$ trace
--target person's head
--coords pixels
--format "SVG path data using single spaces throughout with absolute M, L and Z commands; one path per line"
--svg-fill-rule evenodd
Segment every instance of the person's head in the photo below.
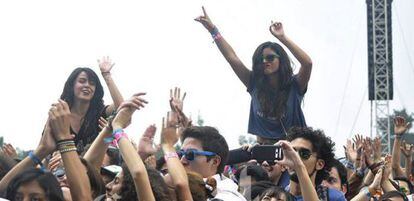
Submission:
M 269 165 L 267 161 L 264 161 L 261 165 L 265 171 L 266 171 L 271 182 L 278 183 L 280 178 L 281 178 L 282 174 L 286 171 L 286 168 L 283 166 L 277 163 Z
M 258 90 L 258 97 L 262 112 L 263 110 L 265 116 L 281 118 L 281 117 L 285 110 L 292 80 L 291 80 L 293 73 L 289 57 L 282 47 L 278 44 L 273 42 L 266 42 L 258 46 L 253 55 L 252 61 L 253 65 L 253 78 Z M 275 86 L 271 86 L 270 80 L 276 78 L 277 84 L 277 96 L 275 92 Z
M 411 182 L 405 177 L 394 177 L 394 182 L 396 183 L 392 183 L 397 190 L 407 195 L 413 194 L 414 192 L 413 186 Z
M 122 201 L 134 200 L 138 200 L 137 193 L 135 189 L 134 181 L 131 174 L 125 164 L 122 167 L 122 171 L 116 176 L 114 180 L 106 185 L 106 197 L 109 198 L 118 199 Z M 164 181 L 159 172 L 154 169 L 146 167 L 146 168 L 150 182 L 151 188 L 156 200 L 165 201 L 169 200 L 169 194 L 167 186 Z
M 257 182 L 262 181 L 270 181 L 269 177 L 267 173 L 261 166 L 254 164 L 248 164 L 250 165 L 243 166 L 239 168 L 235 175 L 238 181 L 239 187 L 244 189 L 252 185 Z
M 334 147 L 335 143 L 327 136 L 320 130 L 314 130 L 309 127 L 294 127 L 289 130 L 287 137 L 287 140 L 291 142 L 292 147 L 297 151 L 301 158 L 304 164 L 311 179 L 317 186 L 321 184 L 322 180 L 329 177 L 329 171 L 333 165 L 334 156 Z M 291 180 L 298 183 L 298 179 L 296 173 L 290 171 L 291 176 Z
M 293 200 L 290 194 L 285 191 L 281 188 L 277 186 L 269 188 L 263 192 L 258 200 L 263 201 L 289 201 Z
M 42 201 L 64 201 L 63 194 L 58 182 L 54 176 L 49 172 L 45 172 L 39 169 L 32 168 L 25 171 L 13 178 L 7 188 L 6 198 L 10 200 L 25 200 L 29 199 L 31 200 L 36 199 Z
M 183 132 L 181 140 L 182 142 L 182 154 L 181 161 L 184 166 L 187 170 L 197 172 L 205 178 L 209 177 L 216 174 L 220 174 L 223 172 L 225 164 L 226 163 L 229 150 L 227 143 L 223 136 L 219 133 L 217 129 L 207 126 L 194 126 L 192 127 L 186 128 Z
M 385 193 L 380 197 L 379 201 L 408 201 L 408 200 L 405 194 L 402 193 L 398 191 L 390 191 Z
M 61 95 L 61 99 L 66 101 L 71 109 L 75 101 L 85 102 L 84 101 L 91 103 L 91 105 L 101 103 L 104 93 L 103 88 L 97 75 L 92 69 L 85 67 L 81 67 L 73 70 L 66 82 L 63 91 Z
M 327 187 L 335 189 L 344 193 L 345 194 L 348 190 L 347 172 L 346 168 L 340 161 L 335 159 L 335 160 L 331 161 L 333 162 L 333 166 L 329 172 L 329 177 L 323 180 L 322 185 L 326 186 Z
M 117 165 L 121 165 L 121 159 L 122 161 L 119 151 L 119 149 L 115 147 L 111 146 L 109 146 L 104 157 L 104 158 L 102 166 Z

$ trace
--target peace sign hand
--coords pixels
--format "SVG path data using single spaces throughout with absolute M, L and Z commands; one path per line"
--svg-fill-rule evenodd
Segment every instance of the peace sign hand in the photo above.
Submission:
M 205 10 L 204 6 L 202 7 L 203 13 L 204 14 L 194 19 L 196 21 L 201 23 L 210 33 L 214 30 L 215 26 L 212 22 Z

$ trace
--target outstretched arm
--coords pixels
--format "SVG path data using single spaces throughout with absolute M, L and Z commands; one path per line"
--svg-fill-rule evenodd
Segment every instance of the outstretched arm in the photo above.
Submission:
M 132 114 L 135 110 L 143 107 L 148 102 L 141 97 L 146 93 L 138 93 L 132 97 L 139 99 L 138 107 L 125 104 L 121 105 L 117 114 L 112 123 L 112 127 L 114 132 L 113 136 L 117 142 L 122 156 L 127 167 L 130 172 L 134 182 L 136 193 L 137 191 L 138 200 L 156 200 L 152 191 L 149 179 L 144 163 L 134 147 L 125 134 L 122 129 L 126 128 L 130 123 Z
M 105 112 L 108 117 L 113 111 L 117 110 L 120 105 L 124 100 L 122 96 L 111 75 L 111 70 L 115 63 L 112 63 L 108 56 L 104 57 L 100 60 L 98 59 L 99 68 L 111 95 L 113 102 L 113 104 L 108 107 Z
M 171 176 L 179 198 L 179 200 L 184 200 L 188 201 L 193 200 L 189 186 L 187 174 L 178 156 L 174 147 L 178 140 L 179 136 L 178 131 L 177 133 L 178 128 L 176 128 L 177 122 L 174 121 L 169 112 L 165 120 L 163 117 L 163 122 L 161 134 L 161 145 L 163 150 L 166 163 L 168 169 Z
M 38 157 L 39 161 L 43 160 L 46 156 L 53 152 L 56 148 L 56 146 L 54 138 L 51 132 L 51 129 L 49 125 L 49 121 L 47 121 L 43 134 L 38 146 L 32 153 L 33 155 L 25 158 L 20 162 L 13 167 L 2 179 L 0 182 L 0 192 L 4 192 L 7 188 L 8 185 L 13 178 L 25 170 L 31 167 L 37 166 L 38 165 L 35 160 L 32 159 Z
M 57 143 L 56 143 L 61 154 L 61 156 L 64 165 L 68 183 L 70 187 L 71 196 L 73 200 L 92 200 L 92 193 L 90 184 L 89 179 L 87 175 L 87 171 L 84 165 L 82 164 L 76 151 L 76 147 L 70 133 L 70 115 L 71 113 L 68 105 L 64 100 L 59 100 L 59 102 L 54 104 L 49 112 L 50 125 L 52 129 L 52 132 Z
M 204 8 L 205 7 L 202 7 L 203 11 L 203 15 L 196 18 L 195 20 L 201 23 L 212 35 L 214 39 L 216 44 L 220 51 L 232 68 L 238 77 L 246 87 L 248 87 L 251 71 L 248 69 L 246 67 L 238 57 L 233 49 L 227 42 L 224 38 L 218 31 L 217 27 L 213 24 L 206 12 Z
M 397 177 L 404 177 L 406 173 L 402 170 L 400 160 L 400 156 L 401 150 L 400 152 L 401 140 L 402 136 L 404 135 L 407 130 L 409 126 L 409 125 L 403 117 L 401 117 L 397 116 L 394 120 L 394 135 L 395 135 L 393 148 L 392 152 L 392 156 L 391 160 L 392 168 L 393 169 L 395 174 L 394 176 Z
M 301 92 L 305 91 L 310 78 L 311 73 L 312 69 L 312 62 L 311 58 L 307 55 L 305 51 L 304 51 L 289 38 L 285 35 L 283 28 L 283 26 L 281 22 L 273 22 L 269 29 L 271 33 L 291 51 L 295 58 L 299 61 L 301 65 L 297 78 Z

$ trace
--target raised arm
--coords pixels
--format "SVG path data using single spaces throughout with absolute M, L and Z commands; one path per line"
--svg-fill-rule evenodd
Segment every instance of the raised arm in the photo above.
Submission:
M 178 140 L 179 136 L 178 131 L 177 133 L 178 128 L 176 128 L 177 122 L 174 122 L 170 114 L 168 113 L 166 118 L 167 119 L 163 118 L 163 122 L 161 134 L 161 144 L 164 154 L 165 159 L 170 176 L 171 175 L 174 186 L 178 195 L 179 200 L 189 201 L 193 200 L 189 186 L 187 174 L 178 156 L 174 147 Z
M 49 121 L 47 121 L 43 134 L 38 146 L 32 153 L 32 154 L 23 159 L 23 160 L 14 166 L 3 178 L 0 182 L 0 192 L 4 192 L 7 188 L 8 185 L 13 178 L 25 170 L 31 167 L 40 165 L 37 163 L 41 161 L 45 158 L 45 157 L 53 152 L 56 148 L 56 146 L 54 138 L 51 132 L 51 129 L 49 125 Z
M 152 191 L 149 179 L 144 163 L 132 144 L 128 139 L 126 135 L 123 130 L 125 128 L 130 124 L 131 118 L 134 111 L 143 107 L 148 102 L 141 97 L 146 93 L 138 93 L 133 96 L 140 100 L 139 107 L 133 107 L 123 104 L 120 106 L 119 111 L 114 119 L 112 123 L 112 127 L 114 131 L 113 136 L 117 142 L 123 159 L 127 166 L 128 170 L 129 170 L 134 181 L 135 189 L 139 200 L 149 200 L 147 201 L 156 200 Z
M 99 67 L 102 75 L 108 88 L 112 98 L 113 102 L 113 104 L 108 107 L 105 112 L 109 116 L 113 111 L 117 110 L 117 109 L 124 100 L 122 96 L 111 75 L 111 70 L 115 64 L 110 60 L 108 56 L 104 57 L 100 60 L 98 60 Z
M 395 138 L 394 139 L 394 143 L 392 152 L 392 156 L 391 160 L 392 168 L 394 171 L 394 177 L 404 177 L 406 173 L 402 170 L 400 160 L 400 155 L 401 151 L 400 150 L 402 137 L 405 133 L 409 127 L 409 125 L 403 117 L 397 116 L 394 120 L 394 134 Z
M 317 193 L 308 174 L 306 167 L 301 159 L 299 155 L 293 148 L 288 141 L 281 140 L 275 144 L 281 146 L 283 150 L 284 156 L 283 160 L 279 161 L 276 162 L 279 164 L 294 169 L 294 170 L 298 177 L 299 181 L 300 188 L 302 196 L 305 201 L 315 201 L 319 200 Z
M 70 115 L 71 113 L 68 105 L 64 100 L 59 100 L 58 103 L 53 104 L 53 105 L 49 112 L 49 119 L 52 130 L 52 132 L 57 143 L 56 143 L 61 154 L 61 156 L 64 165 L 68 183 L 70 187 L 71 196 L 73 200 L 92 200 L 92 193 L 90 183 L 87 174 L 86 167 L 82 164 L 76 151 L 76 147 L 70 133 Z
M 405 168 L 406 178 L 410 179 L 412 175 L 411 176 L 412 162 L 412 157 L 414 145 L 412 144 L 408 144 L 405 142 L 403 142 L 401 149 L 401 151 L 405 157 Z
M 312 69 L 312 62 L 311 58 L 307 55 L 305 51 L 304 51 L 289 38 L 285 35 L 282 23 L 280 22 L 273 22 L 269 29 L 272 34 L 273 35 L 281 42 L 286 46 L 298 61 L 300 62 L 301 66 L 297 75 L 297 78 L 301 91 L 304 92 L 306 88 L 309 81 Z
M 106 151 L 108 148 L 109 144 L 104 142 L 106 138 L 110 138 L 112 133 L 112 129 L 108 126 L 107 127 L 107 122 L 102 116 L 100 120 L 99 118 L 99 126 L 101 129 L 101 131 L 92 144 L 84 156 L 84 159 L 90 163 L 96 170 L 100 170 L 103 161 L 105 156 Z
M 219 32 L 216 26 L 214 25 L 209 17 L 206 12 L 204 7 L 202 7 L 203 13 L 203 15 L 196 18 L 195 20 L 201 23 L 210 33 L 214 39 L 216 44 L 220 51 L 232 68 L 238 77 L 246 87 L 248 87 L 251 71 L 248 69 L 246 67 L 238 57 L 233 49 Z

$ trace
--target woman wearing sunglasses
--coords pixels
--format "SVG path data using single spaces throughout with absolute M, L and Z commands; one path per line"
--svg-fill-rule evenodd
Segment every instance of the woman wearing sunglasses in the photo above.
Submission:
M 312 66 L 311 58 L 299 47 L 285 35 L 282 23 L 278 22 L 272 23 L 270 27 L 270 31 L 282 44 L 286 46 L 300 63 L 301 66 L 298 74 L 294 75 L 289 57 L 284 49 L 278 43 L 270 42 L 266 42 L 258 46 L 253 55 L 253 70 L 249 70 L 238 57 L 235 52 L 220 33 L 217 28 L 212 22 L 203 7 L 204 15 L 194 19 L 201 23 L 211 34 L 217 46 L 232 68 L 238 77 L 246 87 L 252 98 L 251 103 L 248 130 L 248 132 L 257 136 L 259 143 L 265 139 L 283 139 L 289 127 L 298 126 L 302 127 L 306 126 L 305 119 L 300 105 L 303 97 L 307 89 L 307 85 L 310 78 Z

